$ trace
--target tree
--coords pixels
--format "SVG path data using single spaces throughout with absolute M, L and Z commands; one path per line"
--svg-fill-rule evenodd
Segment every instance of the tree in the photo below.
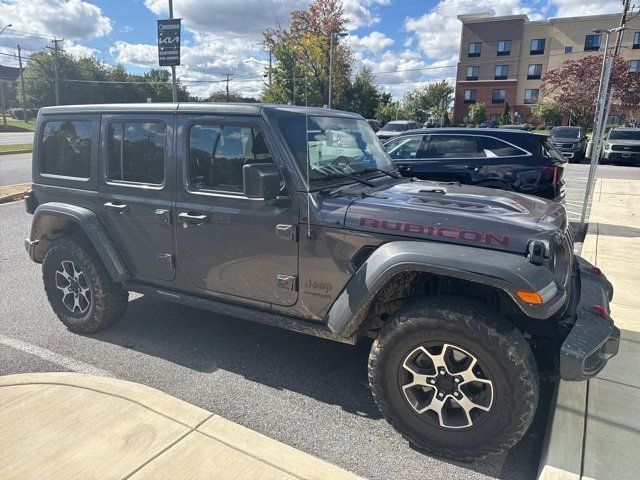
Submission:
M 401 110 L 404 117 L 421 123 L 425 122 L 430 111 L 431 106 L 426 95 L 426 90 L 422 89 L 415 89 L 404 94 L 401 103 Z
M 511 118 L 511 110 L 508 102 L 505 102 L 503 109 L 503 111 L 500 118 L 500 124 L 503 125 L 508 125 L 512 123 Z
M 441 119 L 447 111 L 454 92 L 454 88 L 445 78 L 443 80 L 428 84 L 426 87 L 412 90 L 406 93 L 402 100 L 402 112 L 404 116 L 409 119 L 413 119 L 421 123 L 425 122 L 430 114 L 436 115 Z
M 532 107 L 532 112 L 534 116 L 542 120 L 546 126 L 554 125 L 557 121 L 561 114 L 559 109 L 557 105 L 553 103 L 539 103 Z
M 377 108 L 375 118 L 379 120 L 384 123 L 394 120 L 399 119 L 405 119 L 402 115 L 400 110 L 396 104 L 390 102 L 388 103 L 380 103 Z
M 544 96 L 553 99 L 561 113 L 568 114 L 573 122 L 586 129 L 592 125 L 594 120 L 602 61 L 602 57 L 598 55 L 590 55 L 578 60 L 567 60 L 558 68 L 547 72 L 542 78 L 541 90 Z M 613 56 L 612 61 L 612 67 L 609 85 L 613 92 L 612 105 L 621 106 L 637 106 L 640 102 L 640 81 L 636 73 L 629 73 L 629 63 L 620 56 Z
M 352 112 L 358 113 L 366 118 L 375 118 L 376 114 L 376 110 L 380 102 L 381 95 L 374 83 L 374 77 L 369 69 L 365 68 L 355 77 L 352 85 L 348 89 L 346 93 L 346 109 Z
M 336 34 L 343 31 L 347 24 L 347 19 L 340 0 L 314 0 L 307 10 L 296 10 L 292 12 L 289 31 L 280 27 L 267 29 L 264 33 L 264 46 L 276 57 L 271 69 L 272 83 L 264 92 L 263 99 L 268 102 L 281 103 L 291 102 L 320 106 L 328 104 L 329 66 L 330 35 L 334 35 L 333 66 L 333 82 L 332 107 L 344 109 L 347 103 L 346 93 L 350 86 L 352 58 L 350 48 Z
M 454 94 L 455 90 L 454 86 L 445 79 L 427 85 L 426 92 L 425 91 L 426 102 L 429 106 L 429 110 L 443 120 L 443 125 L 448 125 L 448 110 Z
M 245 97 L 238 93 L 230 92 L 229 95 L 229 102 L 240 103 L 256 103 L 260 100 L 252 97 Z M 216 90 L 211 92 L 206 100 L 208 102 L 227 102 L 227 97 L 226 90 Z
M 469 115 L 471 122 L 477 125 L 481 123 L 485 120 L 486 116 L 486 103 L 476 103 L 471 105 L 469 109 Z

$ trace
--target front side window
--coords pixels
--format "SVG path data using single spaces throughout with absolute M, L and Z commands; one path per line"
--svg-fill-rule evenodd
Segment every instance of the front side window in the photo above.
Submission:
M 542 70 L 542 64 L 530 64 L 528 67 L 527 79 L 539 79 L 541 78 Z
M 632 48 L 635 49 L 640 49 L 640 31 L 634 33 L 633 42 Z
M 66 120 L 64 121 L 47 121 L 43 127 L 40 160 L 40 171 L 44 174 L 56 175 L 87 179 L 90 175 L 91 151 L 91 121 Z
M 108 166 L 107 177 L 110 181 L 160 185 L 164 182 L 164 171 L 166 132 L 166 127 L 164 123 L 156 122 L 114 122 L 108 125 Z
M 540 89 L 527 89 L 525 90 L 524 103 L 527 104 L 533 104 L 538 102 L 539 90 Z
M 346 117 L 311 115 L 307 117 L 300 113 L 280 113 L 277 118 L 277 124 L 290 151 L 304 176 L 309 172 L 310 188 L 324 188 L 331 182 L 357 181 L 353 177 L 359 178 L 374 175 L 380 175 L 380 170 L 388 172 L 396 170 L 389 155 L 365 120 Z
M 593 35 L 586 35 L 585 39 L 584 50 L 587 51 L 598 51 L 600 47 L 601 39 L 601 34 L 595 34 Z
M 469 66 L 467 67 L 466 76 L 466 80 L 477 80 L 479 76 L 479 66 Z
M 475 136 L 470 135 L 466 136 L 460 135 L 431 135 L 426 155 L 427 158 L 458 158 L 481 157 L 485 156 L 483 152 L 478 147 Z
M 502 103 L 505 101 L 506 95 L 506 90 L 504 89 L 494 89 L 492 93 L 492 103 Z
M 629 65 L 629 73 L 636 73 L 640 72 L 640 60 L 630 60 Z
M 464 95 L 464 102 L 467 103 L 475 103 L 476 99 L 476 91 L 475 89 L 471 89 L 469 90 L 465 90 Z
M 468 57 L 479 57 L 481 53 L 481 49 L 482 43 L 480 42 L 471 42 L 469 43 L 468 52 Z
M 505 40 L 507 41 L 499 41 L 497 44 L 497 55 L 500 56 L 509 55 L 511 50 L 511 43 L 513 43 L 509 40 Z
M 545 39 L 534 39 L 531 41 L 530 50 L 530 55 L 544 54 L 545 47 L 546 41 Z
M 385 144 L 385 148 L 392 159 L 412 159 L 416 158 L 423 140 L 423 136 L 410 135 L 412 136 L 405 136 L 397 138 Z
M 189 130 L 189 156 L 188 163 L 189 183 L 190 187 L 196 190 L 242 193 L 244 189 L 243 166 L 250 163 L 273 163 L 273 159 L 262 134 L 256 127 L 236 125 L 204 124 L 193 124 Z
M 495 68 L 495 79 L 498 80 L 502 80 L 507 79 L 508 75 L 509 67 L 508 65 L 497 65 Z
M 522 156 L 527 154 L 527 152 L 500 140 L 492 137 L 478 137 L 478 141 L 480 145 L 480 150 L 488 157 L 503 157 Z

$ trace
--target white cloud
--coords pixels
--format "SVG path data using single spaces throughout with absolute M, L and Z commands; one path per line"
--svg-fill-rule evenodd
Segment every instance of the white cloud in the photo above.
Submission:
M 622 8 L 620 0 L 549 0 L 549 5 L 557 9 L 553 17 L 562 17 L 577 16 L 592 15 L 610 13 L 622 13 Z
M 392 0 L 342 0 L 343 5 L 348 22 L 347 29 L 351 31 L 364 26 L 369 26 L 379 22 L 381 19 L 371 10 L 375 10 L 375 7 L 381 5 L 389 5 Z
M 93 56 L 97 55 L 100 52 L 96 49 L 92 48 L 79 44 L 71 42 L 64 42 L 63 47 L 65 52 L 77 58 Z
M 361 51 L 379 52 L 389 47 L 394 44 L 394 40 L 388 37 L 384 34 L 378 31 L 374 31 L 365 36 L 361 37 L 354 35 L 346 37 L 353 49 Z

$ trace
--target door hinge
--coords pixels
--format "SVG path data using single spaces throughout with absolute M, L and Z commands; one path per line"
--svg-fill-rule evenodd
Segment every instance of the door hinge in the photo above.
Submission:
M 280 288 L 286 289 L 292 291 L 297 291 L 297 278 L 298 277 L 284 274 L 277 274 L 276 279 L 276 285 Z
M 282 239 L 290 240 L 295 241 L 297 240 L 297 229 L 295 225 L 278 224 L 276 227 L 276 237 Z
M 173 254 L 163 253 L 159 254 L 158 254 L 157 258 L 159 262 L 161 265 L 165 265 L 169 270 L 175 268 L 175 258 Z

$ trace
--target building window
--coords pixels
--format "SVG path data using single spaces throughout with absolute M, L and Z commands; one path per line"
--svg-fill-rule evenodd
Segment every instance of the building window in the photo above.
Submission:
M 475 103 L 476 101 L 476 91 L 475 89 L 471 89 L 469 90 L 465 90 L 464 95 L 464 103 Z
M 585 39 L 584 50 L 585 51 L 598 51 L 600 47 L 601 39 L 601 34 L 596 34 L 594 35 L 586 35 Z
M 496 65 L 495 70 L 495 74 L 494 79 L 497 80 L 503 80 L 507 79 L 508 75 L 509 67 L 508 65 Z
M 44 174 L 56 175 L 86 179 L 90 176 L 92 140 L 92 126 L 90 121 L 70 120 L 46 122 L 43 130 L 40 151 L 40 171 Z
M 633 43 L 632 48 L 635 49 L 640 49 L 640 31 L 634 33 Z
M 112 181 L 160 185 L 164 182 L 164 166 L 166 127 L 163 123 L 147 122 L 118 122 L 109 124 L 108 141 L 108 167 L 107 178 Z
M 505 40 L 507 41 L 499 41 L 497 44 L 497 55 L 499 56 L 503 56 L 510 55 L 511 45 L 512 42 L 509 40 Z
M 629 73 L 636 73 L 640 72 L 640 60 L 630 60 L 629 65 Z
M 466 80 L 478 80 L 479 74 L 479 66 L 468 66 L 466 72 Z
M 524 103 L 527 104 L 534 104 L 538 102 L 539 93 L 539 89 L 526 89 L 525 92 L 524 99 Z
M 530 50 L 530 54 L 533 55 L 544 54 L 545 47 L 546 41 L 545 39 L 533 39 L 531 42 Z
M 469 43 L 468 52 L 468 57 L 479 57 L 481 53 L 482 42 L 471 42 Z
M 572 53 L 572 46 L 565 46 L 564 49 L 564 53 L 567 54 Z
M 541 78 L 542 70 L 542 64 L 530 64 L 528 67 L 527 79 L 531 80 L 534 79 L 539 79 Z
M 497 103 L 504 103 L 506 95 L 506 90 L 504 89 L 494 89 L 492 93 L 492 103 L 496 104 Z

